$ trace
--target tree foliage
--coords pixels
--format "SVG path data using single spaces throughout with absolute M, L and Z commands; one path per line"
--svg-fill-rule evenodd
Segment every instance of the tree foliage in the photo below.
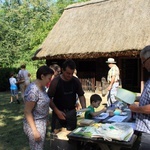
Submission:
M 34 64 L 38 63 L 36 62 L 32 62 L 31 57 L 32 59 L 33 55 L 49 32 L 53 27 L 55 23 L 56 23 L 63 12 L 64 8 L 68 5 L 77 2 L 82 1 L 86 1 L 84 0 L 31 0 L 1 0 L 0 5 L 0 29 L 1 27 L 0 34 L 0 57 L 1 67 L 13 67 L 13 65 L 20 64 L 20 62 L 26 62 Z

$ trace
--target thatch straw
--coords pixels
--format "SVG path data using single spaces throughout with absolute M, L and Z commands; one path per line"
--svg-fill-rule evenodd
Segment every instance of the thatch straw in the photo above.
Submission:
M 89 2 L 74 4 L 67 7 L 59 20 L 55 25 L 44 41 L 41 46 L 41 50 L 34 55 L 33 59 L 52 59 L 75 58 L 83 59 L 90 58 L 106 57 L 113 56 L 135 56 L 139 55 L 140 50 L 145 46 L 150 44 L 150 0 L 94 0 Z

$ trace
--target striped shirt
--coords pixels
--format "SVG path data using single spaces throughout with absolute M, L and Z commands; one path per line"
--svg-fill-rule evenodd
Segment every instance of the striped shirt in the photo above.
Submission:
M 137 113 L 136 120 L 136 130 L 139 131 L 143 132 L 150 133 L 150 114 L 147 114 Z M 150 78 L 146 83 L 144 87 L 144 89 L 141 96 L 140 100 L 139 105 L 140 106 L 150 105 Z

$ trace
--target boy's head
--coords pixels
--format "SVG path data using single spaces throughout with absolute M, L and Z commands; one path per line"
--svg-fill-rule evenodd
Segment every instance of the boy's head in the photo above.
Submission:
M 91 95 L 90 99 L 90 103 L 94 108 L 98 108 L 102 100 L 102 99 L 98 94 L 94 94 L 92 95 Z
M 23 63 L 21 66 L 21 69 L 25 69 L 26 67 L 25 63 L 24 65 Z
M 10 77 L 13 77 L 14 75 L 14 73 L 12 71 L 10 74 Z

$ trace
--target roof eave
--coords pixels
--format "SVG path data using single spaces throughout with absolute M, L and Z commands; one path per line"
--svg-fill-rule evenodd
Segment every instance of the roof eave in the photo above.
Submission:
M 84 53 L 80 53 L 66 54 L 62 54 L 51 56 L 50 55 L 46 56 L 37 57 L 37 52 L 32 59 L 33 60 L 51 59 L 65 59 L 69 58 L 74 59 L 90 59 L 104 57 L 135 57 L 139 56 L 140 50 L 123 50 L 125 51 L 121 51 L 107 52 L 98 52 Z

